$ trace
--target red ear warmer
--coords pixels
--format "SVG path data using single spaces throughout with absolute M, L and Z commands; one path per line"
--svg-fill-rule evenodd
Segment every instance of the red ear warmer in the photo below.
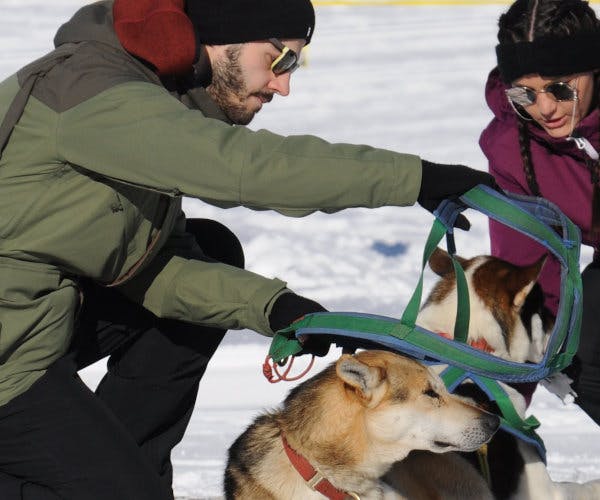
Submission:
M 115 0 L 113 6 L 114 29 L 121 44 L 128 52 L 150 63 L 156 68 L 156 72 L 161 76 L 183 74 L 190 71 L 196 55 L 196 45 L 193 25 L 184 11 L 184 0 Z

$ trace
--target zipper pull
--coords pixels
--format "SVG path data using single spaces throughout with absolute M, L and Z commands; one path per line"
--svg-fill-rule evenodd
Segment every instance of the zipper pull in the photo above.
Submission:
M 600 159 L 600 156 L 598 152 L 591 144 L 586 138 L 580 137 L 569 136 L 566 140 L 572 140 L 576 145 L 579 150 L 584 150 L 588 157 L 592 159 L 592 160 L 596 160 Z

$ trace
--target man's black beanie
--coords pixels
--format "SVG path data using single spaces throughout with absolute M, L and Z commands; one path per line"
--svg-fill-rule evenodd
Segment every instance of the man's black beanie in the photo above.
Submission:
M 313 34 L 315 22 L 315 12 L 310 0 L 186 0 L 186 11 L 194 26 L 198 40 L 203 44 L 214 45 L 221 45 L 263 40 L 270 38 L 289 39 L 305 39 L 308 45 Z

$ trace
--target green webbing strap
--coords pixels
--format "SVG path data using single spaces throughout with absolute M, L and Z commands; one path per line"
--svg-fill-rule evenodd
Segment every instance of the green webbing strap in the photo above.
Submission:
M 328 334 L 365 340 L 374 340 L 383 343 L 387 336 L 396 350 L 413 354 L 426 353 L 430 357 L 445 363 L 456 364 L 468 370 L 486 374 L 493 373 L 504 379 L 521 379 L 531 373 L 533 367 L 522 363 L 510 362 L 498 357 L 488 355 L 462 343 L 450 340 L 422 329 L 405 325 L 396 319 L 366 315 L 357 313 L 326 313 L 308 314 L 285 329 L 279 331 L 274 338 L 269 354 L 276 363 L 301 351 L 302 347 L 294 336 L 294 332 Z
M 421 306 L 424 272 L 428 262 L 442 238 L 446 235 L 448 230 L 445 224 L 436 218 L 434 222 L 424 248 L 421 271 L 417 286 L 400 320 L 401 324 L 409 327 L 413 330 Z M 462 268 L 455 257 L 453 247 L 449 253 L 452 261 L 457 283 L 457 294 L 458 294 L 456 319 L 454 331 L 454 340 L 465 343 L 468 335 L 469 316 L 470 310 L 468 288 L 464 272 Z
M 421 272 L 414 292 L 410 299 L 400 320 L 402 324 L 411 327 L 415 327 L 416 318 L 420 309 L 423 286 L 423 272 Z M 423 270 L 435 248 L 446 232 L 445 226 L 437 218 L 434 222 L 427 240 L 425 244 L 422 260 L 422 268 Z
M 534 431 L 540 426 L 540 422 L 532 415 L 524 419 L 520 417 L 508 395 L 496 380 L 469 373 L 456 367 L 449 367 L 440 375 L 447 387 L 453 388 L 459 385 L 464 379 L 470 379 L 484 390 L 491 399 L 495 401 L 500 410 L 501 425 L 507 429 L 520 433 L 534 443 L 542 455 L 545 455 L 545 448 L 542 438 Z
M 269 355 L 275 362 L 279 362 L 290 356 L 294 356 L 298 354 L 302 351 L 302 345 L 293 334 L 295 330 L 291 328 L 295 323 L 287 328 L 276 333 L 274 336 L 269 349 Z
M 468 287 L 464 271 L 453 253 L 451 254 L 454 270 L 457 288 L 457 313 L 454 331 L 454 340 L 459 342 L 466 343 L 467 341 L 470 316 L 470 303 Z

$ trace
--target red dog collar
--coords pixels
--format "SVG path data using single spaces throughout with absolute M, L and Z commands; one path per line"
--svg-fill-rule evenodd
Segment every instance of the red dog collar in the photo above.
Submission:
M 284 448 L 291 463 L 308 485 L 312 489 L 322 494 L 331 500 L 347 500 L 348 498 L 359 500 L 361 499 L 356 493 L 343 491 L 336 488 L 317 470 L 309 463 L 307 459 L 291 448 L 283 434 L 281 436 Z

